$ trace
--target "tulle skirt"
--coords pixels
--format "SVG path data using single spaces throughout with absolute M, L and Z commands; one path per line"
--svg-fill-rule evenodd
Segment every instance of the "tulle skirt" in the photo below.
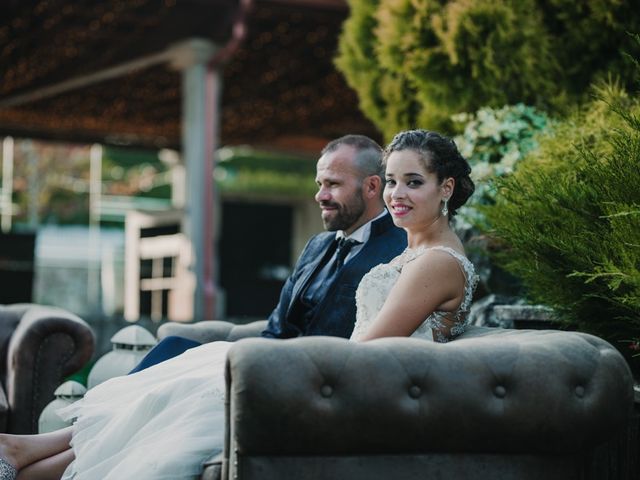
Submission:
M 222 449 L 224 438 L 224 398 L 225 392 L 224 373 L 226 354 L 231 344 L 227 342 L 214 342 L 191 349 L 179 356 L 132 375 L 111 379 L 89 390 L 84 398 L 59 412 L 64 419 L 76 418 L 71 445 L 76 458 L 65 471 L 63 480 L 131 479 L 140 480 L 162 480 L 191 479 L 201 474 L 203 462 Z

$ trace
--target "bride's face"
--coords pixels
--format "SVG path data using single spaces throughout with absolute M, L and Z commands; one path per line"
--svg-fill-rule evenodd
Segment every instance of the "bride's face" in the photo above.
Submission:
M 429 226 L 439 219 L 442 199 L 447 196 L 442 185 L 438 181 L 436 174 L 427 171 L 420 156 L 416 151 L 407 149 L 392 152 L 387 159 L 385 175 L 386 181 L 384 192 L 384 200 L 395 224 L 400 227 L 409 229 Z

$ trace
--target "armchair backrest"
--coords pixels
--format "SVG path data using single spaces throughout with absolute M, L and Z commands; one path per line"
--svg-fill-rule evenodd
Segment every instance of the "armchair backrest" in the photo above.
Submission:
M 92 357 L 95 345 L 94 335 L 88 324 L 74 314 L 59 308 L 32 304 L 18 304 L 7 306 L 0 306 L 0 338 L 2 342 L 0 349 L 0 370 L 4 402 L 4 415 L 0 420 L 0 430 L 12 433 L 33 433 L 37 432 L 38 418 L 43 408 L 54 398 L 53 393 L 66 377 L 82 368 Z
M 13 305 L 0 305 L 0 380 L 2 383 L 3 387 L 6 387 L 5 382 L 7 367 L 7 353 L 10 339 L 14 332 L 16 327 L 25 311 L 31 306 L 28 304 L 15 304 Z

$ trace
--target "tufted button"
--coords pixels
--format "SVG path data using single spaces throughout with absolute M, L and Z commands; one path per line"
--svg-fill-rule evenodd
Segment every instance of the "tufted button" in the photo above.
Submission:
M 421 394 L 421 388 L 416 385 L 414 385 L 409 388 L 409 396 L 415 399 L 419 397 Z
M 496 397 L 500 398 L 504 398 L 506 395 L 506 389 L 504 386 L 500 385 L 499 385 L 494 388 L 494 393 Z
M 329 385 L 326 385 L 326 384 L 321 387 L 321 395 L 326 398 L 328 398 L 332 396 L 333 392 L 333 388 Z
M 584 387 L 579 385 L 575 389 L 575 393 L 577 397 L 582 398 L 583 398 L 585 393 L 585 389 Z

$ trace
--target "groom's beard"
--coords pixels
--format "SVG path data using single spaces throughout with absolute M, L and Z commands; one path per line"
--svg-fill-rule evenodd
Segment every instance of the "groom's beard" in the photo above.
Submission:
M 346 203 L 342 204 L 335 202 L 320 202 L 320 206 L 336 208 L 334 215 L 322 218 L 325 229 L 329 231 L 346 230 L 355 224 L 362 216 L 366 210 L 366 206 L 362 196 L 362 189 L 360 188 Z

